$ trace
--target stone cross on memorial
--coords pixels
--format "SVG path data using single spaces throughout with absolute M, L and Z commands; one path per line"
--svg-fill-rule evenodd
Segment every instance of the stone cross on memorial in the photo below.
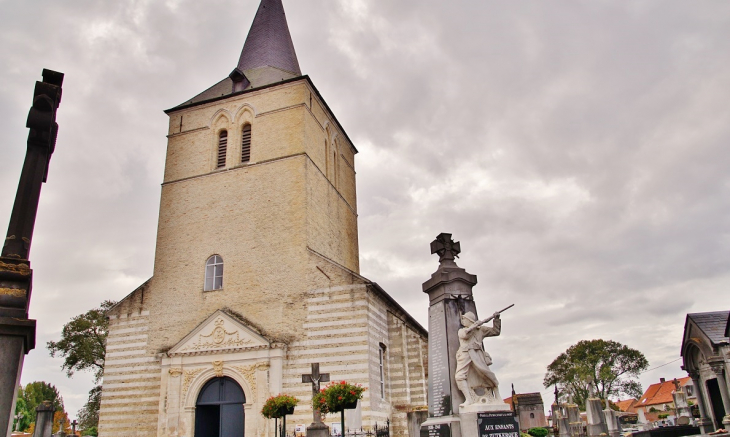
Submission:
M 452 239 L 452 234 L 442 233 L 430 244 L 431 254 L 439 254 L 439 262 L 443 263 L 446 261 L 447 264 L 450 260 L 451 264 L 455 258 L 458 258 L 458 254 L 461 252 L 460 247 L 460 242 L 454 242 Z
M 320 373 L 319 368 L 319 363 L 312 363 L 311 366 L 311 374 L 302 374 L 302 383 L 312 383 L 312 395 L 315 396 L 320 390 L 320 382 L 326 382 L 330 381 L 330 377 L 329 373 Z M 321 423 L 321 415 L 319 414 L 319 410 L 314 410 L 313 413 L 314 423 Z

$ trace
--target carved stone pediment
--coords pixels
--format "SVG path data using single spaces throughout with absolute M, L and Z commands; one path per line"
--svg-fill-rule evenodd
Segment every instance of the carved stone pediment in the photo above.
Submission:
M 202 323 L 168 352 L 168 356 L 195 354 L 203 354 L 250 349 L 267 348 L 271 345 L 269 341 L 233 317 L 219 310 Z

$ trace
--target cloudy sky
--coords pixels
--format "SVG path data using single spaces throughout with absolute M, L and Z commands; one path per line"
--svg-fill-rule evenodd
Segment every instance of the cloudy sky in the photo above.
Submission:
M 385 288 L 426 327 L 427 300 L 420 287 L 437 266 L 437 258 L 429 254 L 429 244 L 439 232 L 451 232 L 464 250 L 458 263 L 480 279 L 474 293 L 482 315 L 515 302 L 504 318 L 504 336 L 486 341 L 506 393 L 511 382 L 519 392 L 541 391 L 548 402 L 553 398 L 541 385 L 546 365 L 569 346 L 582 339 L 612 339 L 643 351 L 652 367 L 672 363 L 641 375 L 643 388 L 663 377 L 684 376 L 677 361 L 686 312 L 730 310 L 730 3 L 717 1 L 585 1 L 287 0 L 284 4 L 303 73 L 308 73 L 356 145 L 361 273 Z M 58 142 L 41 200 L 31 257 L 35 277 L 31 316 L 38 319 L 37 347 L 27 358 L 22 381 L 46 380 L 60 388 L 71 418 L 83 404 L 92 385 L 89 373 L 67 379 L 43 345 L 59 336 L 63 323 L 107 299 L 119 300 L 151 275 L 168 121 L 162 110 L 179 104 L 227 75 L 234 68 L 258 3 L 254 0 L 132 0 L 109 2 L 83 0 L 16 2 L 0 0 L 0 185 L 0 225 L 6 228 L 25 151 L 25 121 L 35 83 L 44 67 L 66 73 Z

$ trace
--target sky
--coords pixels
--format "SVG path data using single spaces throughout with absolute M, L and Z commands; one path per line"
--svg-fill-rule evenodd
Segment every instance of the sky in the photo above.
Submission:
M 480 316 L 515 303 L 503 316 L 503 335 L 485 340 L 505 395 L 513 382 L 518 393 L 541 391 L 547 405 L 554 397 L 542 384 L 546 366 L 573 343 L 598 338 L 617 341 L 643 352 L 653 369 L 639 376 L 644 389 L 661 378 L 685 377 L 678 361 L 686 313 L 730 310 L 730 3 L 715 1 L 588 1 L 284 0 L 288 22 L 303 74 L 309 75 L 359 151 L 356 157 L 361 273 L 384 288 L 425 327 L 429 302 L 421 287 L 439 265 L 428 244 L 441 232 L 452 233 L 463 249 L 457 264 L 479 277 L 474 292 Z M 44 345 L 59 338 L 63 323 L 108 299 L 119 300 L 151 276 L 166 145 L 167 117 L 162 111 L 183 102 L 229 74 L 235 65 L 258 4 L 257 0 L 121 0 L 114 2 L 83 0 L 17 2 L 0 0 L 0 227 L 9 220 L 28 135 L 25 123 L 35 82 L 45 67 L 65 73 L 57 145 L 42 192 L 31 253 L 34 281 L 30 316 L 38 320 L 37 347 L 27 355 L 21 382 L 43 380 L 58 386 L 72 419 L 94 384 L 90 373 L 78 373 L 69 380 Z

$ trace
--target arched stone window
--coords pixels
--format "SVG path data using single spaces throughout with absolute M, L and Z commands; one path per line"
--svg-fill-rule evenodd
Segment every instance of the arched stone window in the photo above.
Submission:
M 206 261 L 205 276 L 204 291 L 209 291 L 221 289 L 223 288 L 223 259 L 218 255 L 213 255 Z
M 245 163 L 250 161 L 251 143 L 251 124 L 247 124 L 243 126 L 242 133 L 241 156 L 241 162 Z
M 224 130 L 220 132 L 218 140 L 217 166 L 217 168 L 225 167 L 226 163 L 227 141 L 227 132 L 228 131 Z

